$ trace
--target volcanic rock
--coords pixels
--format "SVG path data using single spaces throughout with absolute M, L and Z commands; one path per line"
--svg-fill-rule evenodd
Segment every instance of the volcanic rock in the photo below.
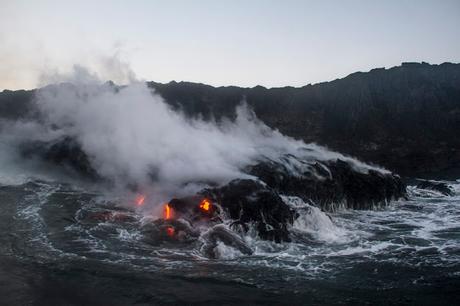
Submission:
M 293 155 L 286 155 L 279 161 L 267 160 L 250 167 L 248 173 L 255 176 L 281 194 L 300 197 L 305 201 L 312 201 L 317 205 L 326 210 L 332 210 L 339 204 L 351 209 L 371 209 L 375 206 L 386 205 L 390 200 L 402 198 L 405 194 L 405 186 L 399 176 L 391 173 L 374 169 L 358 169 L 350 162 L 346 162 L 342 160 L 314 161 L 301 159 Z
M 243 254 L 248 255 L 252 255 L 253 251 L 237 234 L 226 228 L 223 224 L 219 224 L 209 229 L 202 237 L 204 243 L 201 248 L 201 252 L 210 258 L 215 258 L 219 256 L 216 253 L 216 247 L 218 244 L 220 242 L 227 246 L 229 246 L 239 251 Z
M 452 188 L 447 184 L 443 182 L 439 182 L 431 180 L 418 180 L 416 187 L 422 189 L 427 189 L 436 191 L 441 193 L 444 195 L 448 196 L 452 196 L 455 194 Z
M 148 222 L 143 225 L 141 230 L 143 237 L 143 241 L 149 244 L 158 245 L 164 242 L 168 242 L 181 243 L 187 244 L 193 242 L 197 240 L 200 234 L 199 230 L 191 225 L 187 220 L 181 219 L 176 220 L 176 219 L 167 220 L 163 219 L 159 219 L 152 222 Z
M 295 211 L 285 204 L 277 192 L 268 186 L 254 180 L 244 179 L 237 179 L 222 187 L 204 190 L 202 194 L 219 204 L 230 219 L 234 220 L 233 226 L 241 228 L 244 231 L 248 231 L 250 224 L 253 224 L 260 238 L 277 242 L 286 241 L 290 241 L 288 226 L 293 223 L 296 215 Z

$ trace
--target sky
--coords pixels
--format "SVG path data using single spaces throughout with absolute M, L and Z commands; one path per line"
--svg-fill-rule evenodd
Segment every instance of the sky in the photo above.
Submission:
M 299 86 L 340 78 L 357 71 L 366 71 L 378 67 L 392 67 L 406 61 L 424 61 L 435 64 L 446 62 L 460 62 L 460 0 L 398 0 L 375 1 L 371 0 L 303 1 L 248 1 L 232 0 L 174 1 L 133 0 L 129 1 L 0 0 L 0 89 L 31 89 L 53 81 L 72 70 L 75 65 L 86 67 L 102 79 L 111 79 L 118 83 L 125 83 L 133 79 L 166 82 L 173 80 L 199 82 L 217 86 L 234 85 L 248 87 L 259 85 L 268 87 Z

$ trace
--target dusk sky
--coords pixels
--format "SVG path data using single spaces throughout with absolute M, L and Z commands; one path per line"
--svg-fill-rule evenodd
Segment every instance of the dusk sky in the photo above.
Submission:
M 391 67 L 406 61 L 425 61 L 431 63 L 460 62 L 460 1 L 233 1 L 36 1 L 0 0 L 0 89 L 32 88 L 43 85 L 47 79 L 42 76 L 54 73 L 65 74 L 76 64 L 87 67 L 103 79 L 126 82 L 123 74 L 131 68 L 137 79 L 164 82 L 185 80 L 216 85 L 236 85 L 250 87 L 260 84 L 267 87 L 298 86 L 341 78 L 355 71 L 367 71 L 376 67 Z

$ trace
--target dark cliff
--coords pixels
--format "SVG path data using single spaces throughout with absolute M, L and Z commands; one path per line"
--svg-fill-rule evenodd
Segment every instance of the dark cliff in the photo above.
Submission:
M 148 85 L 165 98 L 168 103 L 192 116 L 200 116 L 206 119 L 213 117 L 218 120 L 222 117 L 234 117 L 235 106 L 245 100 L 254 110 L 258 117 L 268 125 L 279 130 L 285 134 L 309 142 L 315 142 L 333 149 L 385 167 L 404 176 L 419 176 L 432 177 L 449 174 L 460 176 L 460 64 L 445 63 L 440 65 L 432 65 L 425 63 L 404 63 L 400 66 L 387 69 L 374 69 L 366 73 L 358 72 L 341 79 L 298 88 L 290 87 L 268 89 L 260 86 L 252 88 L 228 87 L 214 87 L 202 84 L 183 82 L 171 82 L 167 84 L 149 82 Z M 0 117 L 10 119 L 34 116 L 35 113 L 30 103 L 34 91 L 2 91 L 0 95 Z
M 385 167 L 402 175 L 417 176 L 460 175 L 460 64 L 445 63 L 440 65 L 432 65 L 425 63 L 404 63 L 400 66 L 387 69 L 374 69 L 366 73 L 358 72 L 334 81 L 296 88 L 290 87 L 268 89 L 260 86 L 252 88 L 226 87 L 215 88 L 207 85 L 181 82 L 173 82 L 166 84 L 148 83 L 173 106 L 182 108 L 185 112 L 191 115 L 201 114 L 204 118 L 227 116 L 231 116 L 235 106 L 244 99 L 255 111 L 258 117 L 270 126 L 278 129 L 285 134 L 309 142 L 315 142 L 333 149 Z

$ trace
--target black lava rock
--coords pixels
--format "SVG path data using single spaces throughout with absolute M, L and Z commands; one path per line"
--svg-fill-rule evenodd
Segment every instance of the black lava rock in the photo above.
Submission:
M 245 232 L 249 229 L 248 225 L 253 222 L 260 238 L 277 242 L 286 241 L 290 241 L 288 225 L 293 223 L 296 215 L 295 211 L 285 204 L 276 191 L 268 186 L 254 180 L 242 179 L 244 180 L 234 180 L 222 187 L 204 190 L 202 194 L 219 204 L 228 216 L 235 221 L 234 226 L 239 225 Z
M 404 197 L 406 193 L 405 185 L 397 175 L 387 172 L 370 169 L 363 171 L 353 168 L 352 164 L 339 159 L 328 161 L 312 161 L 304 160 L 292 155 L 285 155 L 281 161 L 266 160 L 248 168 L 249 174 L 254 175 L 278 192 L 284 195 L 298 196 L 305 201 L 312 201 L 326 210 L 333 210 L 336 204 L 344 204 L 347 208 L 358 209 L 370 209 L 377 205 L 385 205 L 391 200 Z
M 452 196 L 455 194 L 452 188 L 447 184 L 443 182 L 439 182 L 430 180 L 419 180 L 416 186 L 418 188 L 423 189 L 427 189 L 437 191 L 447 196 Z

